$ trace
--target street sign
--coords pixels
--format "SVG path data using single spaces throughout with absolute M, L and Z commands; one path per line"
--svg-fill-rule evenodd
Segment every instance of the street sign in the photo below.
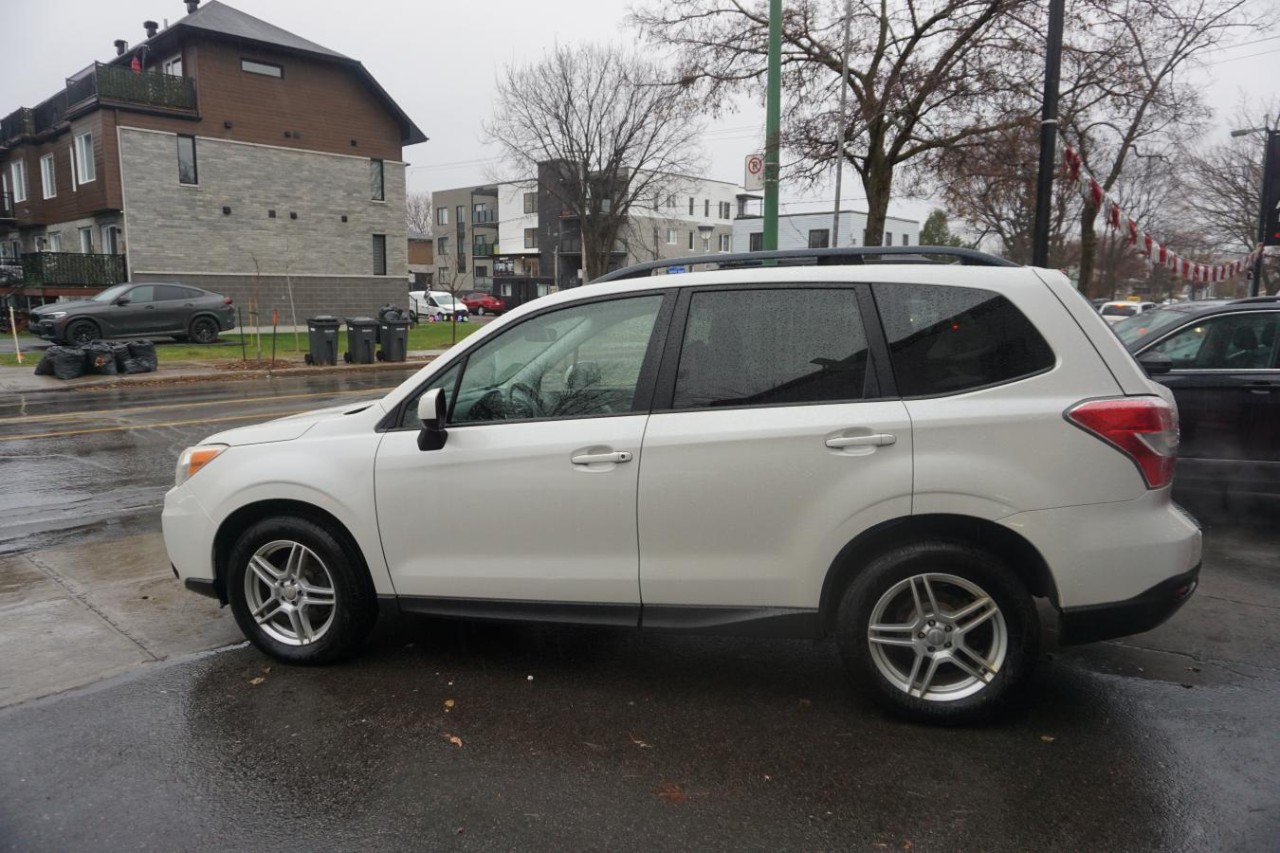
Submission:
M 667 274 L 681 274 L 687 272 L 687 268 L 684 266 L 673 266 L 667 268 Z
M 747 155 L 745 162 L 744 189 L 748 191 L 762 191 L 764 187 L 764 157 L 760 154 Z
M 1268 131 L 1264 172 L 1264 196 L 1263 200 L 1264 216 L 1264 230 L 1262 236 L 1262 246 L 1280 246 L 1280 131 Z

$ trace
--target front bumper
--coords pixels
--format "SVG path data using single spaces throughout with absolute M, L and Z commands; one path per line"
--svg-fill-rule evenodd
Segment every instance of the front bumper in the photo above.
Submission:
M 165 547 L 172 566 L 186 588 L 208 595 L 211 589 L 218 596 L 215 584 L 215 569 L 213 565 L 213 543 L 217 527 L 190 490 L 181 486 L 170 490 L 166 495 L 162 515 L 162 528 Z
M 1197 563 L 1191 570 L 1165 580 L 1126 601 L 1062 609 L 1060 616 L 1059 642 L 1064 645 L 1088 643 L 1146 632 L 1162 624 L 1188 601 L 1197 587 L 1201 565 Z

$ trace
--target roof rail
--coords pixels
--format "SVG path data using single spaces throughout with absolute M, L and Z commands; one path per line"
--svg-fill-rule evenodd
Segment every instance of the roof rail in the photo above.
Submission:
M 655 271 L 704 264 L 714 264 L 722 268 L 739 268 L 765 265 L 770 261 L 776 261 L 778 265 L 861 265 L 866 263 L 868 258 L 886 258 L 886 262 L 907 263 L 935 263 L 929 257 L 943 256 L 953 258 L 963 265 L 1002 267 L 1020 266 L 1012 261 L 972 249 L 949 247 L 917 246 L 899 246 L 895 247 L 864 247 L 784 250 L 702 255 L 644 262 L 613 271 L 594 279 L 593 284 L 648 276 Z
M 1266 295 L 1243 298 L 1232 300 L 1235 303 L 1257 303 L 1280 302 L 1280 294 L 1275 295 Z

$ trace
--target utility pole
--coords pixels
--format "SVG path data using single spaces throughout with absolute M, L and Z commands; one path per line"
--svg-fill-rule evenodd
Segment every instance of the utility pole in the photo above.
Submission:
M 780 145 L 780 69 L 782 0 L 770 0 L 770 14 L 767 77 L 765 156 L 764 177 L 764 213 L 762 244 L 763 251 L 775 251 L 777 246 L 779 197 Z
M 1050 0 L 1049 19 L 1038 175 L 1036 194 L 1036 204 L 1032 251 L 1033 266 L 1047 267 L 1049 262 L 1049 237 L 1053 176 L 1056 159 L 1056 145 L 1060 72 L 1064 22 L 1064 0 Z
M 1275 174 L 1280 167 L 1280 130 L 1268 129 L 1264 152 L 1263 179 L 1260 204 L 1259 232 L 1258 239 L 1259 253 L 1253 267 L 1249 291 L 1251 298 L 1261 294 L 1261 283 L 1266 246 L 1280 242 L 1274 239 L 1269 240 L 1270 220 L 1280 203 L 1280 189 L 1273 186 L 1280 182 L 1280 175 Z
M 849 50 L 851 23 L 852 0 L 846 0 L 843 37 L 842 73 L 841 80 L 839 122 L 836 139 L 836 153 L 837 157 L 831 243 L 832 248 L 839 247 L 840 220 L 843 162 L 845 158 L 845 136 L 847 125 L 847 104 L 849 65 Z

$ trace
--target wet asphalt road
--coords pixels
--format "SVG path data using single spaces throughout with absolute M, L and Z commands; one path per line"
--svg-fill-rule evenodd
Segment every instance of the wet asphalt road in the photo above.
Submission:
M 1030 703 L 1002 723 L 979 729 L 937 729 L 901 724 L 868 707 L 846 680 L 831 644 L 398 619 L 385 619 L 358 660 L 320 669 L 283 667 L 244 645 L 172 660 L 100 684 L 0 710 L 0 850 L 18 850 L 693 849 L 992 851 L 1280 850 L 1280 670 L 1271 651 L 1280 639 L 1280 531 L 1215 523 L 1208 531 L 1201 591 L 1172 622 L 1144 636 L 1088 647 L 1047 652 Z M 115 397 L 61 394 L 13 405 L 0 414 L 0 474 L 11 487 L 0 510 L 0 547 L 11 552 L 153 532 L 178 449 L 221 426 L 177 421 L 274 413 L 339 403 L 396 380 L 382 375 L 351 380 L 310 380 L 295 387 L 194 386 Z

